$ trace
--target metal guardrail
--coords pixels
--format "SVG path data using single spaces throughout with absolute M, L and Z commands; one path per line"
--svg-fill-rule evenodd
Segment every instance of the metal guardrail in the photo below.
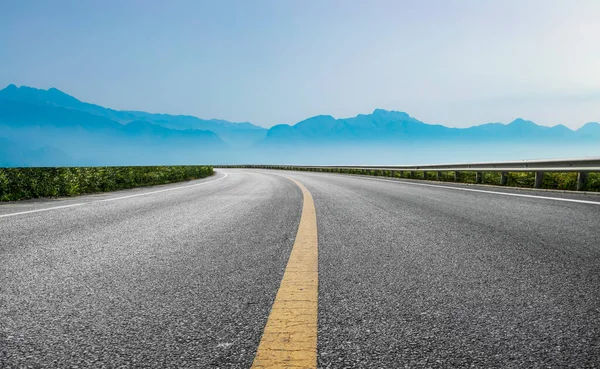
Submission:
M 457 170 L 462 171 L 472 171 L 477 170 L 497 172 L 507 171 L 520 172 L 528 172 L 540 170 L 551 172 L 561 172 L 600 171 L 600 158 L 583 158 L 581 159 L 534 160 L 491 162 L 441 164 L 425 165 L 386 166 L 372 165 L 327 166 L 313 166 L 324 168 L 345 168 L 391 170 L 414 170 L 419 171 L 428 170 L 451 171 Z M 302 168 L 308 166 L 298 166 Z
M 546 172 L 578 172 L 577 189 L 581 191 L 587 189 L 588 172 L 600 172 L 600 157 L 592 158 L 566 159 L 544 160 L 529 160 L 494 162 L 466 163 L 421 165 L 339 165 L 335 166 L 331 165 L 314 166 L 292 165 L 239 165 L 248 168 L 262 168 L 266 167 L 277 168 L 319 169 L 343 169 L 374 170 L 422 172 L 426 173 L 432 171 L 436 171 L 438 180 L 441 176 L 441 172 L 454 171 L 457 182 L 461 172 L 476 172 L 476 183 L 482 183 L 483 172 L 501 172 L 501 176 L 500 185 L 506 185 L 508 172 L 535 172 L 535 178 L 534 188 L 541 188 L 544 174 Z M 225 165 L 220 167 L 229 167 Z

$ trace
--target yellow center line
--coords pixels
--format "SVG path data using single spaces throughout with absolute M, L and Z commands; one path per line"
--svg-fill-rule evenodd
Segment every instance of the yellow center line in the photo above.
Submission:
M 296 238 L 285 271 L 254 360 L 252 368 L 317 368 L 317 324 L 318 302 L 318 248 L 316 214 L 313 200 L 309 191 L 300 183 L 290 178 L 303 192 L 303 206 L 301 218 Z

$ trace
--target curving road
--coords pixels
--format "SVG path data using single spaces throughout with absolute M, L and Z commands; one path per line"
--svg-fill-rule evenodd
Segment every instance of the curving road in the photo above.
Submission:
M 249 368 L 253 362 L 295 240 L 303 207 L 303 193 L 287 176 L 303 184 L 312 195 L 317 216 L 318 242 L 318 366 L 323 368 L 476 367 L 600 367 L 600 197 L 404 181 L 318 173 L 222 169 L 212 178 L 185 183 L 58 200 L 30 201 L 0 205 L 0 367 L 148 367 Z

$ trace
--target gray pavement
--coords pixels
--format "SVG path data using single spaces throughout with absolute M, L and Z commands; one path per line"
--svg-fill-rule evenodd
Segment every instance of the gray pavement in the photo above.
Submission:
M 319 313 L 318 364 L 323 368 L 478 367 L 600 367 L 600 205 L 476 192 L 343 175 L 296 172 L 225 169 L 215 177 L 187 183 L 60 200 L 0 204 L 0 367 L 154 367 L 247 368 L 251 364 L 297 230 L 301 208 L 301 191 L 282 174 L 302 182 L 314 196 L 319 234 Z M 73 204 L 68 208 L 3 217 L 7 214 Z M 599 197 L 552 194 L 553 197 L 600 201 Z M 203 183 L 207 184 L 160 192 L 155 191 Z M 470 185 L 470 189 L 504 191 Z M 550 196 L 546 193 L 526 192 L 530 195 Z
M 275 177 L 237 172 L 220 181 L 200 186 L 114 201 L 89 203 L 98 199 L 113 198 L 157 190 L 147 189 L 66 200 L 70 204 L 80 200 L 87 205 L 0 219 L 0 367 L 154 367 L 158 368 L 209 367 L 249 368 L 282 276 L 299 222 L 302 194 L 294 184 Z M 31 211 L 32 202 L 22 206 Z M 47 207 L 49 202 L 39 202 L 39 206 Z

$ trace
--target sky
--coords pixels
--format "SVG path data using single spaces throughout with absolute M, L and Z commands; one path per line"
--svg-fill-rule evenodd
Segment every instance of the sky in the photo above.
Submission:
M 326 114 L 341 118 L 372 112 L 376 108 L 404 111 L 425 122 L 460 128 L 490 122 L 507 123 L 519 117 L 547 126 L 562 124 L 575 129 L 590 121 L 600 121 L 600 1 L 596 0 L 270 0 L 78 1 L 21 0 L 0 2 L 0 88 L 12 83 L 40 88 L 56 87 L 82 100 L 112 108 L 176 114 L 250 122 L 267 127 L 277 124 L 292 124 L 315 115 Z

